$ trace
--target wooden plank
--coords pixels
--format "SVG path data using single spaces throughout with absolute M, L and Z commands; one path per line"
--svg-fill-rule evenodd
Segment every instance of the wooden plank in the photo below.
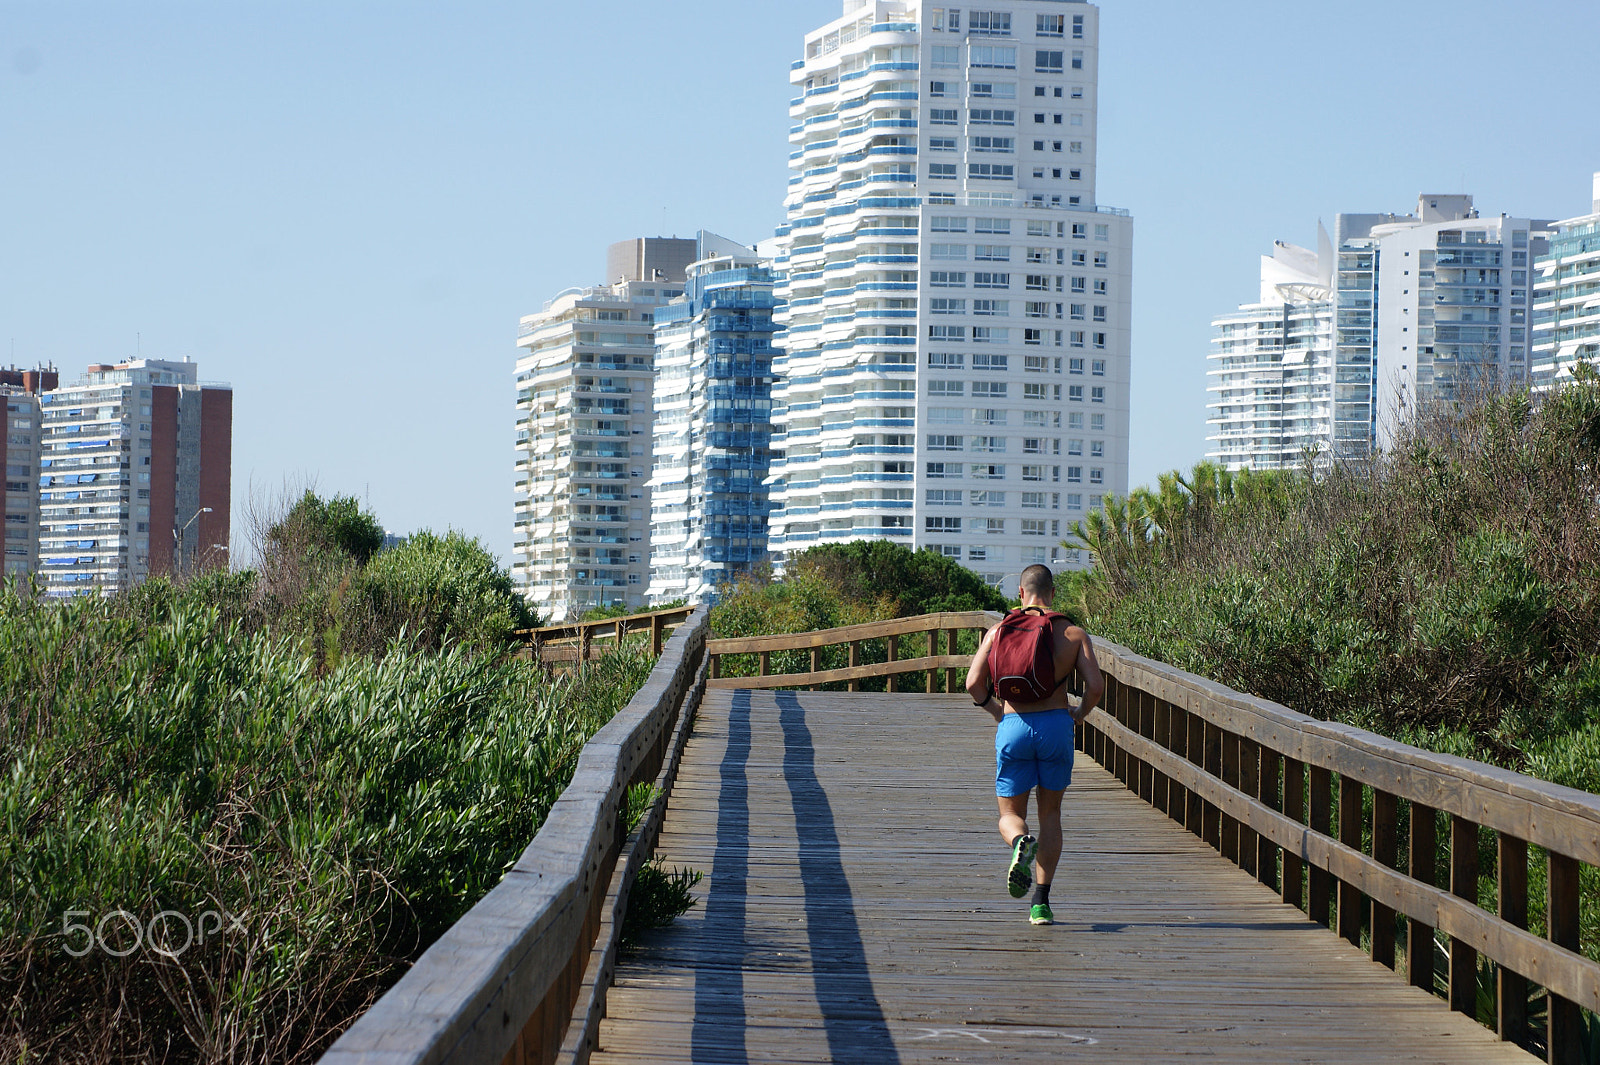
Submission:
M 1573 998 L 1581 1007 L 1600 1012 L 1600 963 L 1502 921 L 1480 908 L 1475 900 L 1420 883 L 1321 833 L 1307 833 L 1303 826 L 1226 786 L 1138 737 L 1131 735 L 1097 713 L 1099 726 L 1115 732 L 1117 740 L 1168 766 L 1168 771 L 1205 795 L 1208 803 L 1215 804 L 1259 832 L 1271 835 L 1282 846 L 1298 846 L 1313 870 L 1320 868 L 1409 918 L 1422 920 L 1499 964 L 1505 964 L 1557 994 Z
M 1221 729 L 1220 733 L 1221 749 L 1221 762 L 1219 779 L 1230 788 L 1239 788 L 1240 737 L 1235 733 Z M 1224 857 L 1235 864 L 1239 864 L 1240 856 L 1239 824 L 1233 819 L 1223 814 L 1220 818 L 1220 851 Z
M 1223 732 L 1219 726 L 1202 718 L 1204 725 L 1204 757 L 1203 768 L 1211 777 L 1220 778 L 1223 765 Z M 1221 811 L 1214 803 L 1207 801 L 1203 807 L 1202 840 L 1220 850 L 1222 837 Z M 1202 791 L 1203 795 L 1209 793 L 1209 788 Z
M 939 613 L 867 623 L 817 631 L 710 640 L 707 649 L 716 654 L 751 653 L 767 650 L 782 650 L 821 647 L 895 635 L 903 635 L 941 628 L 952 630 L 965 629 L 988 629 L 1004 617 L 996 612 L 974 612 Z
M 861 664 L 861 644 L 859 640 L 854 640 L 849 643 L 849 663 L 850 671 L 848 690 L 854 692 L 860 691 L 860 675 L 858 671 Z
M 1069 795 L 1069 835 L 1059 875 L 1066 904 L 1050 929 L 1027 924 L 1027 902 L 1006 896 L 993 820 L 991 735 L 963 696 L 927 699 L 882 693 L 740 694 L 748 709 L 731 711 L 732 693 L 711 692 L 695 728 L 660 847 L 666 861 L 705 870 L 699 904 L 617 969 L 594 1065 L 753 1061 L 777 1063 L 867 1060 L 1000 1062 L 1225 1060 L 1245 1065 L 1291 1061 L 1508 1063 L 1520 1053 L 1436 1000 L 1400 985 L 1156 813 L 1087 759 L 1079 765 Z M 1146 737 L 1122 737 L 1135 759 L 1157 763 Z M 1027 973 L 1027 996 L 995 996 L 1018 971 Z M 939 744 L 896 743 L 911 728 L 935 732 Z M 916 811 L 881 832 L 885 809 Z
M 1305 822 L 1305 779 L 1304 764 L 1295 759 L 1285 757 L 1283 761 L 1283 804 L 1282 811 L 1288 820 L 1297 825 Z M 1283 865 L 1281 895 L 1283 901 L 1298 908 L 1306 908 L 1303 898 L 1303 864 L 1297 848 L 1285 847 L 1281 851 Z
M 1411 878 L 1429 887 L 1437 885 L 1437 843 L 1436 810 L 1418 803 L 1411 803 L 1408 863 L 1408 873 Z M 1435 946 L 1433 926 L 1412 917 L 1407 923 L 1407 953 L 1408 979 L 1412 986 L 1432 992 L 1435 986 L 1434 964 Z
M 1398 868 L 1398 800 L 1390 793 L 1378 789 L 1373 791 L 1372 851 L 1374 859 L 1390 868 Z M 1371 905 L 1371 954 L 1373 961 L 1392 970 L 1395 965 L 1395 912 L 1374 899 Z
M 1342 844 L 1358 852 L 1363 850 L 1364 822 L 1364 789 L 1359 780 L 1342 776 L 1339 783 L 1339 839 Z M 1360 946 L 1363 921 L 1364 900 L 1360 891 L 1352 884 L 1341 881 L 1338 885 L 1338 933 L 1354 946 Z
M 1194 766 L 1203 767 L 1205 763 L 1205 721 L 1201 716 L 1185 712 L 1187 735 L 1185 758 Z M 1205 838 L 1204 802 L 1201 795 L 1191 789 L 1186 789 L 1185 828 L 1199 838 Z
M 1309 766 L 1310 796 L 1309 826 L 1312 832 L 1330 836 L 1332 823 L 1332 783 L 1330 771 L 1321 766 Z M 1331 898 L 1333 887 L 1331 878 L 1326 868 L 1313 865 L 1309 872 L 1309 916 L 1316 923 L 1332 927 Z
M 1527 928 L 1528 852 L 1526 843 L 1513 836 L 1497 833 L 1497 913 L 1502 920 L 1519 928 Z M 1501 965 L 1496 967 L 1497 1028 L 1501 1039 L 1521 1046 L 1527 1044 L 1527 981 L 1508 967 Z
M 1260 769 L 1261 747 L 1252 741 L 1241 737 L 1238 747 L 1238 788 L 1243 794 L 1255 798 L 1260 798 Z M 1259 836 L 1246 825 L 1240 825 L 1238 829 L 1238 864 L 1247 874 L 1256 875 L 1257 871 L 1256 863 L 1259 849 Z
M 1315 720 L 1284 706 L 1228 689 L 1224 686 L 1143 657 L 1108 641 L 1095 641 L 1102 671 L 1185 707 L 1209 721 L 1311 765 L 1318 765 L 1413 802 L 1419 802 L 1594 865 L 1600 865 L 1600 797 L 1478 762 L 1427 752 L 1352 726 Z
M 927 658 L 933 658 L 937 656 L 937 644 L 938 630 L 930 629 L 927 633 Z M 926 694 L 934 694 L 936 690 L 938 674 L 936 669 L 927 669 L 926 674 Z M 816 652 L 813 651 L 812 669 L 817 670 Z
M 887 663 L 896 663 L 898 658 L 898 644 L 897 637 L 892 635 L 884 638 L 886 657 Z M 886 691 L 894 694 L 897 690 L 897 679 L 896 674 L 889 674 L 886 683 Z
M 707 685 L 714 689 L 760 689 L 807 686 L 831 682 L 854 681 L 874 677 L 946 667 L 952 670 L 963 669 L 971 662 L 967 657 L 946 655 L 933 658 L 903 659 L 893 663 L 872 663 L 804 673 L 738 677 L 721 675 L 720 658 L 713 659 L 714 677 Z
M 1450 872 L 1450 890 L 1455 896 L 1468 900 L 1476 907 L 1478 896 L 1478 826 L 1467 819 L 1452 815 L 1451 820 Z M 1475 1016 L 1477 1000 L 1477 952 L 1471 944 L 1453 936 L 1450 950 L 1448 998 L 1452 1009 Z
M 1282 759 L 1275 751 L 1257 746 L 1260 757 L 1260 775 L 1258 796 L 1270 809 L 1283 810 L 1280 794 L 1280 783 Z M 1281 849 L 1267 837 L 1258 835 L 1257 865 L 1258 879 L 1262 884 L 1275 891 L 1279 888 L 1279 866 Z
M 1547 920 L 1548 940 L 1552 944 L 1574 952 L 1580 948 L 1580 878 L 1578 861 L 1556 853 L 1550 853 L 1548 871 Z M 1580 1065 L 1584 1057 L 1582 1044 L 1585 1034 L 1578 1003 L 1570 993 L 1563 995 L 1546 980 L 1524 967 L 1519 970 L 1543 983 L 1549 992 L 1547 1032 L 1548 1060 L 1553 1065 Z M 1591 1002 L 1584 1005 L 1592 1012 L 1600 1012 L 1600 1007 Z

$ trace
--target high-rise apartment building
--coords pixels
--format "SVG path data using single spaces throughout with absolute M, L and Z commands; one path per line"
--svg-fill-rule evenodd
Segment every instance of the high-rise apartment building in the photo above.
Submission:
M 1555 223 L 1555 231 L 1548 239 L 1548 255 L 1537 259 L 1535 267 L 1531 373 L 1535 389 L 1546 389 L 1570 378 L 1573 365 L 1580 360 L 1600 364 L 1600 173 L 1594 175 L 1592 213 Z
M 1322 240 L 1316 253 L 1287 246 L 1263 265 L 1261 302 L 1217 319 L 1212 361 L 1211 457 L 1233 468 L 1276 468 L 1296 464 L 1307 448 L 1331 459 L 1358 459 L 1390 446 L 1400 425 L 1420 404 L 1453 398 L 1476 383 L 1517 383 L 1529 380 L 1531 261 L 1545 249 L 1549 222 L 1506 216 L 1480 218 L 1469 195 L 1422 195 L 1416 214 L 1338 214 L 1333 241 Z
M 59 374 L 52 368 L 22 370 L 12 367 L 0 370 L 0 473 L 4 474 L 3 488 L 0 492 L 0 577 L 23 577 L 34 569 L 37 558 L 39 522 L 39 458 L 42 432 L 39 393 L 58 386 Z
M 1354 456 L 1389 447 L 1400 424 L 1422 403 L 1450 399 L 1475 382 L 1519 383 L 1529 380 L 1530 262 L 1545 246 L 1544 235 L 1549 223 L 1504 215 L 1481 218 L 1470 195 L 1424 195 L 1415 215 L 1339 215 L 1337 227 L 1340 260 L 1337 283 L 1336 454 Z
M 196 363 L 140 359 L 116 365 L 91 365 L 80 382 L 47 392 L 41 398 L 39 575 L 49 596 L 66 596 L 123 590 L 149 576 L 227 566 L 230 529 L 232 392 L 226 384 L 199 381 Z
M 1231 469 L 1278 469 L 1299 467 L 1307 453 L 1326 453 L 1333 433 L 1334 313 L 1332 280 L 1334 252 L 1324 232 L 1317 252 L 1278 241 L 1271 256 L 1262 256 L 1259 299 L 1215 320 L 1209 391 L 1216 397 L 1209 403 L 1212 448 L 1207 457 Z
M 982 10 L 909 0 L 845 0 L 843 17 L 806 36 L 803 57 L 792 66 L 791 176 L 776 268 L 781 271 L 774 448 L 771 548 L 777 561 L 814 544 L 873 537 L 940 550 L 998 584 L 1038 561 L 1077 561 L 1060 545 L 1068 527 L 1109 493 L 1126 493 L 1132 221 L 1126 212 L 1096 204 L 1098 7 L 1076 0 L 997 0 Z
M 714 601 L 725 584 L 767 556 L 768 492 L 764 483 L 770 462 L 774 276 L 754 250 L 703 232 L 699 238 L 698 260 L 688 266 L 684 294 L 655 311 L 654 467 L 650 483 L 651 517 L 649 602 L 656 604 L 686 598 L 695 602 Z
M 697 258 L 697 241 L 653 237 L 612 245 L 606 259 L 612 282 L 601 286 L 568 290 L 554 297 L 541 312 L 522 317 L 517 344 L 523 350 L 516 363 L 517 412 L 512 576 L 537 611 L 549 620 L 564 620 L 597 606 L 643 607 L 648 580 L 651 448 L 655 312 L 683 292 L 684 268 Z

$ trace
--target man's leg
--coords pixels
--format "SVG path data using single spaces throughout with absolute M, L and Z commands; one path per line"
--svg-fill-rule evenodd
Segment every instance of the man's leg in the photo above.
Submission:
M 1040 884 L 1051 884 L 1062 850 L 1061 808 L 1064 791 L 1047 789 L 1041 786 L 1038 790 L 1039 798 L 1038 818 L 1040 827 L 1037 836 L 1039 847 L 1036 862 L 1036 882 Z M 1023 798 L 1023 810 L 1026 811 L 1026 797 Z
M 1029 799 L 1029 792 L 1024 792 L 1017 796 L 997 796 L 1000 814 L 998 825 L 1000 833 L 1007 846 L 1011 846 L 1017 837 L 1028 833 L 1027 818 Z M 1058 830 L 1057 855 L 1060 849 Z M 1059 792 L 1057 802 L 1059 808 Z

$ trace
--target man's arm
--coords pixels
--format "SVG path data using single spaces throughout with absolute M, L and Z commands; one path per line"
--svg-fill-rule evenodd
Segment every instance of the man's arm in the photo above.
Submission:
M 1082 628 L 1069 625 L 1066 631 L 1067 639 L 1076 651 L 1076 668 L 1084 679 L 1085 689 L 1080 705 L 1073 711 L 1075 721 L 1082 723 L 1104 695 L 1105 683 L 1094 654 L 1091 637 Z
M 997 724 L 1002 718 L 1004 713 L 1002 704 L 992 696 L 991 679 L 987 665 L 987 654 L 998 625 L 986 632 L 969 668 L 966 680 L 966 689 L 972 700 L 993 717 Z

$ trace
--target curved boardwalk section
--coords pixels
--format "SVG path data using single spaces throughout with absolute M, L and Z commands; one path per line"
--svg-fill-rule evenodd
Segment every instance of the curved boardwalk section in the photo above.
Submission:
M 697 907 L 618 967 L 593 1062 L 722 1062 L 1149 1061 L 1194 1058 L 1233 1062 L 1532 1062 L 1533 1058 L 1371 961 L 1131 793 L 1081 753 L 1065 806 L 1066 844 L 1052 899 L 1059 923 L 1038 929 L 1027 924 L 1027 900 L 1011 900 L 1002 886 L 1005 853 L 994 826 L 992 729 L 965 697 L 723 690 L 707 692 L 677 780 L 658 850 L 667 862 L 705 871 Z

